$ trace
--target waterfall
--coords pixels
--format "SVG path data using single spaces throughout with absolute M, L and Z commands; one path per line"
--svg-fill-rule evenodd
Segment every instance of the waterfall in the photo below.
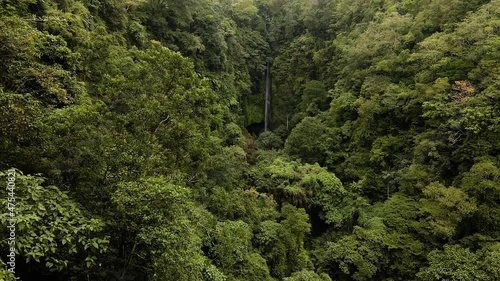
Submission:
M 265 105 L 265 122 L 264 131 L 268 131 L 268 130 L 270 126 L 270 121 L 271 99 L 271 90 L 272 86 L 271 77 L 271 64 L 268 60 L 266 67 L 266 84 Z

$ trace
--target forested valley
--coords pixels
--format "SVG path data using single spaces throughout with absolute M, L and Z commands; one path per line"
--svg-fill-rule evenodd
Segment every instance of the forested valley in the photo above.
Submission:
M 0 280 L 49 281 L 387 281 L 500 281 L 500 0 L 3 0 L 0 4 L 0 177 L 1 185 Z M 270 109 L 265 119 L 266 76 L 271 76 Z M 11 217 L 15 216 L 15 246 L 12 237 Z M 9 253 L 15 247 L 15 270 Z

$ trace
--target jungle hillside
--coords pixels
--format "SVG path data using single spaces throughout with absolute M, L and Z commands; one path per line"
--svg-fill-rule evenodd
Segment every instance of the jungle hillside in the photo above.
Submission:
M 1 0 L 0 5 L 0 197 L 0 280 L 48 281 L 500 281 L 500 0 Z

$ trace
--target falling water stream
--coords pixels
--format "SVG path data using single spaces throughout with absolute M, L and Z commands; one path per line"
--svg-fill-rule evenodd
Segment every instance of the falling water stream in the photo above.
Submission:
M 265 118 L 264 131 L 268 131 L 270 127 L 270 123 L 271 97 L 271 90 L 272 86 L 271 79 L 271 63 L 267 61 L 266 70 L 266 84 L 265 105 Z

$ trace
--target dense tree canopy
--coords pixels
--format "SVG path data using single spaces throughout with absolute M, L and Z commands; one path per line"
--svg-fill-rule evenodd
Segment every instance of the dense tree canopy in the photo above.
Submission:
M 13 247 L 7 231 L 0 232 L 0 280 L 50 280 L 157 281 L 162 280 L 253 281 L 411 281 L 500 281 L 500 0 L 97 0 L 3 0 L 0 4 L 0 173 L 3 190 L 0 220 L 3 229 L 10 227 L 14 202 L 16 237 Z M 272 70 L 271 130 L 263 132 L 267 64 Z M 11 246 L 16 254 L 15 274 L 10 271 L 9 257 Z M 15 200 L 9 197 L 8 185 L 15 181 Z

